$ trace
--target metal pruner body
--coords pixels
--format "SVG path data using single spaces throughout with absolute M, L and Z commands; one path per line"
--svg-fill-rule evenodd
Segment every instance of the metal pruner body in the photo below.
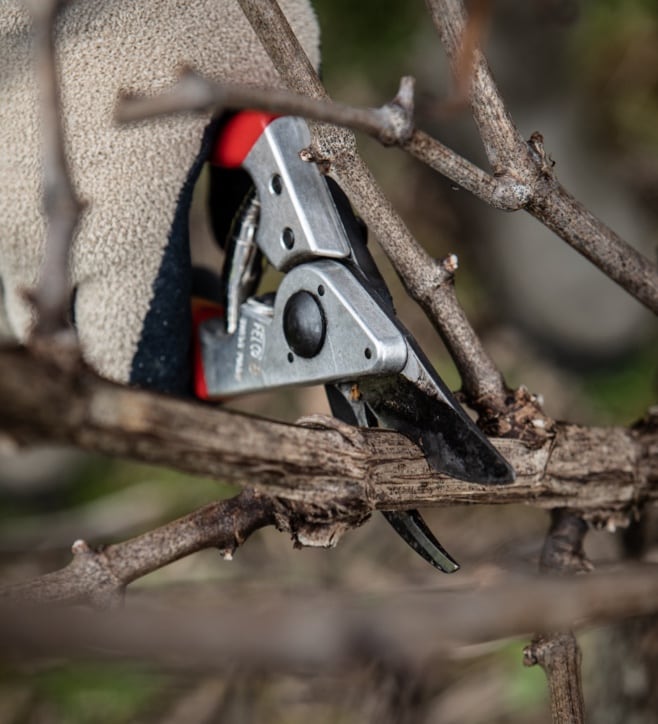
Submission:
M 222 130 L 212 158 L 223 184 L 232 183 L 225 174 L 237 171 L 233 179 L 246 193 L 226 237 L 223 279 L 223 315 L 205 318 L 197 325 L 197 394 L 202 397 L 224 399 L 238 394 L 293 385 L 325 384 L 333 415 L 351 424 L 396 429 L 420 444 L 433 470 L 480 484 L 498 484 L 513 481 L 514 471 L 465 413 L 396 315 L 390 294 L 368 250 L 364 230 L 337 184 L 322 174 L 303 152 L 310 144 L 310 132 L 303 119 L 245 112 L 232 117 Z M 383 514 L 408 543 L 433 565 L 446 572 L 457 570 L 458 564 L 447 554 L 416 511 L 390 511 Z M 276 293 L 255 297 L 264 259 L 284 275 Z

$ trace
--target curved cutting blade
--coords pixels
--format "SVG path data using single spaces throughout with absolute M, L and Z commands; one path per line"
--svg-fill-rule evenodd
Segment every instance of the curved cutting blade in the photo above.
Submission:
M 443 547 L 431 531 L 417 510 L 405 511 L 382 511 L 383 515 L 404 541 L 428 562 L 435 567 L 445 573 L 452 573 L 458 571 L 460 566 Z M 334 416 L 351 425 L 370 426 L 378 426 L 377 422 L 358 396 L 354 394 L 355 385 L 347 383 L 325 385 L 325 388 L 332 412 Z
M 515 479 L 514 470 L 461 407 L 428 363 L 410 345 L 409 352 L 410 359 L 400 375 L 359 380 L 359 392 L 369 415 L 377 420 L 378 426 L 396 430 L 404 434 L 421 447 L 432 469 L 459 479 L 479 484 L 494 485 L 510 483 Z

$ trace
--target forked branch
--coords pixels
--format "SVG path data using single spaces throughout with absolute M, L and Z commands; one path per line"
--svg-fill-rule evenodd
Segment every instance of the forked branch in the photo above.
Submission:
M 77 603 L 89 603 L 102 608 L 114 606 L 122 600 L 126 586 L 134 580 L 190 554 L 206 548 L 215 547 L 226 557 L 231 557 L 233 553 L 256 529 L 275 524 L 275 503 L 269 498 L 247 489 L 233 498 L 209 504 L 186 516 L 127 541 L 96 549 L 91 548 L 85 541 L 79 540 L 72 545 L 73 558 L 67 567 L 27 582 L 0 588 L 0 599 L 45 603 L 49 601 Z
M 523 207 L 652 311 L 658 315 L 658 268 L 589 211 L 560 185 L 544 150 L 541 134 L 535 134 L 526 144 L 503 101 L 484 57 L 478 49 L 473 56 L 473 70 L 470 99 L 473 116 L 495 176 L 501 180 L 506 180 L 510 190 L 516 189 L 520 199 L 524 196 Z M 430 14 L 453 67 L 456 71 L 460 61 L 466 18 L 463 0 L 426 0 Z

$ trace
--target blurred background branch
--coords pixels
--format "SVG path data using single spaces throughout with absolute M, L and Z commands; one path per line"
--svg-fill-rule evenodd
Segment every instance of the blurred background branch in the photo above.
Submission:
M 536 628 L 553 630 L 574 625 L 588 626 L 630 616 L 655 612 L 658 602 L 658 578 L 655 567 L 647 564 L 608 570 L 577 579 L 501 574 L 493 581 L 474 579 L 460 590 L 432 590 L 362 595 L 325 589 L 298 591 L 294 598 L 261 597 L 258 589 L 238 595 L 236 588 L 225 594 L 216 588 L 199 588 L 194 596 L 184 589 L 135 594 L 129 608 L 98 612 L 62 607 L 31 606 L 21 610 L 4 603 L 0 626 L 6 654 L 14 659 L 68 655 L 85 658 L 93 649 L 110 658 L 156 660 L 168 667 L 205 671 L 235 666 L 257 671 L 284 670 L 296 672 L 329 669 L 343 670 L 371 659 L 416 670 L 428 665 L 432 657 L 444 656 L 458 648 L 521 634 Z M 181 599 L 189 599 L 184 609 L 180 610 Z

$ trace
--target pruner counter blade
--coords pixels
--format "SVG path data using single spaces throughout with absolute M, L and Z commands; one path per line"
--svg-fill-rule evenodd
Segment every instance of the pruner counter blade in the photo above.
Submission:
M 433 566 L 445 573 L 452 573 L 458 571 L 460 566 L 442 546 L 429 528 L 420 514 L 417 510 L 408 510 L 404 511 L 383 511 L 384 517 L 401 537 L 423 558 Z

